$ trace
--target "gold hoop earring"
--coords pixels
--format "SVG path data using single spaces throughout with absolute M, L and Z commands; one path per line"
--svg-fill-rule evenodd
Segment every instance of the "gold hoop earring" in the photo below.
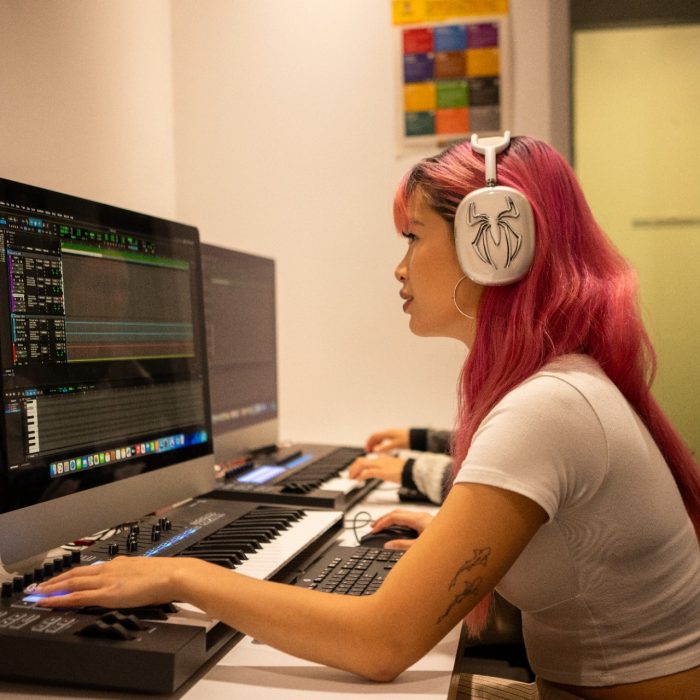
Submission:
M 455 307 L 460 314 L 465 317 L 471 320 L 475 320 L 476 317 L 468 314 L 463 311 L 459 306 L 456 299 L 457 290 L 462 281 L 464 281 L 467 277 L 467 275 L 463 275 L 457 282 L 454 287 L 452 296 L 452 300 Z

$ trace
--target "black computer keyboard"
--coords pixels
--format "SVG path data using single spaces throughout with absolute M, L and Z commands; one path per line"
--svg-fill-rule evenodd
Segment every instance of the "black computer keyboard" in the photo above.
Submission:
M 351 546 L 333 545 L 298 578 L 295 585 L 326 592 L 359 596 L 372 594 L 379 588 L 387 574 L 405 553 L 401 550 L 390 550 L 360 546 Z

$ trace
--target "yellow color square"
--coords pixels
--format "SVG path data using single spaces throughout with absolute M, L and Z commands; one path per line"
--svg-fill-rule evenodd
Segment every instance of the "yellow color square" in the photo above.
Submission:
M 452 0 L 426 0 L 426 4 L 425 8 L 427 21 L 441 21 L 451 16 L 452 12 Z
M 498 76 L 500 73 L 499 49 L 496 47 L 486 47 L 488 48 L 467 49 L 467 77 L 473 77 Z
M 508 0 L 452 0 L 452 7 L 451 9 L 453 16 L 491 15 L 494 14 L 508 14 Z
M 417 23 L 426 21 L 426 0 L 392 0 L 392 20 L 394 25 Z
M 431 111 L 436 109 L 436 91 L 435 84 L 430 81 L 425 83 L 417 83 L 409 84 L 404 86 L 404 107 L 405 111 Z

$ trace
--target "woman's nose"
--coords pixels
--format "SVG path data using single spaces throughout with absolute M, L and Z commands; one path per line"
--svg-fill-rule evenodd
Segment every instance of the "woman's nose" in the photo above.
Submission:
M 395 278 L 400 282 L 404 282 L 406 278 L 407 266 L 407 254 L 401 260 L 395 269 L 394 274 Z

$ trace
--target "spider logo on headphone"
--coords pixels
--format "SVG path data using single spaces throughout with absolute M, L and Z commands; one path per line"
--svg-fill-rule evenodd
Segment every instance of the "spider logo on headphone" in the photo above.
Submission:
M 468 213 L 468 224 L 473 227 L 478 226 L 476 235 L 471 244 L 479 258 L 485 263 L 498 269 L 491 250 L 492 245 L 499 249 L 503 240 L 505 241 L 506 249 L 504 268 L 509 268 L 519 253 L 522 242 L 522 236 L 512 227 L 511 222 L 519 218 L 520 214 L 517 207 L 510 196 L 505 196 L 506 208 L 497 213 L 495 217 L 488 213 L 477 213 L 474 201 L 470 203 Z
M 458 207 L 455 218 L 455 241 L 458 255 L 463 271 L 475 282 L 487 285 L 509 284 L 520 279 L 527 273 L 533 259 L 535 239 L 534 221 L 531 206 L 522 193 L 510 187 L 496 186 L 473 191 L 464 198 Z

